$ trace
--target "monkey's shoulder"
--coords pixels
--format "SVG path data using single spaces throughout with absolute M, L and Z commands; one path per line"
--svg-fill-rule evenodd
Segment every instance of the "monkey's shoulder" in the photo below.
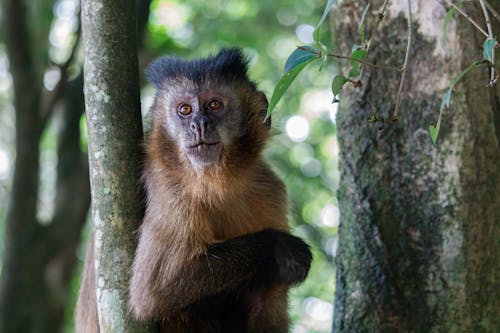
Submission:
M 286 196 L 286 188 L 284 183 L 266 162 L 260 162 L 257 166 L 251 178 L 250 183 L 259 189 L 263 192 L 282 195 Z

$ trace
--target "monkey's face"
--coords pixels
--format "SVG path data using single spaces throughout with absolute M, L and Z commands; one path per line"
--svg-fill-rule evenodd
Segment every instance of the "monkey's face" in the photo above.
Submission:
M 240 103 L 234 92 L 221 86 L 208 86 L 200 87 L 193 83 L 186 80 L 173 84 L 169 84 L 167 88 L 159 92 L 159 101 L 156 111 L 160 117 L 163 129 L 176 144 L 181 156 L 191 164 L 194 169 L 201 169 L 216 166 L 225 158 L 231 144 L 241 129 L 245 116 L 240 107 Z

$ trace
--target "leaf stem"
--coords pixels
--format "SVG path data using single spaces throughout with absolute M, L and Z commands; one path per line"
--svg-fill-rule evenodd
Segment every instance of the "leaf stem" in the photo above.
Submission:
M 41 112 L 41 118 L 40 122 L 43 127 L 49 119 L 54 111 L 54 108 L 60 97 L 67 83 L 68 79 L 68 69 L 73 62 L 76 56 L 80 42 L 81 36 L 81 24 L 78 20 L 78 27 L 76 33 L 75 31 L 76 38 L 70 53 L 68 57 L 64 63 L 55 64 L 58 68 L 60 73 L 60 77 L 58 81 L 53 90 L 47 93 L 47 95 L 43 96 Z M 80 20 L 80 12 L 76 17 Z
M 400 72 L 403 70 L 401 69 L 393 66 L 379 65 L 370 63 L 363 60 L 354 58 L 347 56 L 330 53 L 328 53 L 327 56 L 339 59 L 351 60 L 357 62 L 358 62 L 364 65 L 375 68 L 380 69 L 393 71 Z
M 398 114 L 401 96 L 402 90 L 406 75 L 407 71 L 410 51 L 412 40 L 412 17 L 411 0 L 407 0 L 408 9 L 407 24 L 408 34 L 406 52 L 404 62 L 402 68 L 402 73 L 399 87 L 396 99 L 395 109 L 393 114 L 391 118 L 394 121 L 398 119 Z
M 349 56 L 342 55 L 331 53 L 327 53 L 326 56 L 338 59 L 349 60 L 353 61 L 358 62 L 367 66 L 368 66 L 379 69 L 400 72 L 403 70 L 401 69 L 393 66 L 379 65 L 370 63 L 360 59 L 353 58 Z M 298 48 L 315 54 L 319 57 L 321 56 L 321 52 L 316 50 L 314 50 L 300 46 L 296 48 Z
M 489 61 L 485 59 L 481 60 L 474 61 L 473 63 L 472 63 L 463 71 L 451 82 L 450 88 L 452 91 L 455 87 L 468 72 L 477 67 L 484 64 L 489 64 Z
M 368 58 L 371 48 L 372 43 L 375 37 L 378 30 L 378 28 L 385 15 L 385 12 L 389 4 L 389 0 L 385 0 L 381 8 L 378 12 L 378 18 L 372 33 L 369 39 L 366 44 L 366 54 L 365 59 L 369 59 Z M 360 77 L 362 77 L 364 72 L 364 67 L 362 67 L 361 70 Z
M 488 39 L 494 39 L 493 29 L 492 26 L 488 11 L 484 0 L 479 0 L 480 3 L 483 11 L 485 20 L 486 22 L 488 33 Z M 493 86 L 495 84 L 497 77 L 497 75 L 495 67 L 495 47 L 492 47 L 492 56 L 490 70 L 490 79 L 489 86 Z
M 442 0 L 444 1 L 456 10 L 463 16 L 480 31 L 484 36 L 488 38 L 488 33 L 483 29 L 467 14 L 449 0 Z
M 488 9 L 499 22 L 500 22 L 500 14 L 490 5 L 488 1 L 484 0 L 484 3 Z

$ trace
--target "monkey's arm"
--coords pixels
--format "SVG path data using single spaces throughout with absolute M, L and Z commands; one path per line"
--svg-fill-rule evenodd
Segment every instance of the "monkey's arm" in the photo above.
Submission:
M 307 245 L 300 239 L 280 231 L 268 229 L 263 231 L 238 237 L 208 246 L 205 253 L 185 262 L 173 273 L 160 267 L 147 267 L 148 259 L 143 266 L 140 257 L 136 257 L 130 291 L 130 302 L 135 315 L 142 320 L 160 319 L 173 314 L 200 300 L 224 292 L 230 292 L 243 285 L 260 286 L 297 283 L 305 279 L 310 266 L 311 254 Z

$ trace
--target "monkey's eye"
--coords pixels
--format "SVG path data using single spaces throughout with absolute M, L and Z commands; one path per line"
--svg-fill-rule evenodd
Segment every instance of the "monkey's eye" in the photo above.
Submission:
M 223 105 L 221 101 L 217 99 L 213 99 L 215 100 L 210 101 L 208 105 L 209 110 L 214 111 L 220 111 L 218 110 L 222 109 Z
M 192 113 L 192 109 L 191 105 L 187 104 L 180 104 L 178 107 L 177 112 L 181 115 L 186 116 Z

